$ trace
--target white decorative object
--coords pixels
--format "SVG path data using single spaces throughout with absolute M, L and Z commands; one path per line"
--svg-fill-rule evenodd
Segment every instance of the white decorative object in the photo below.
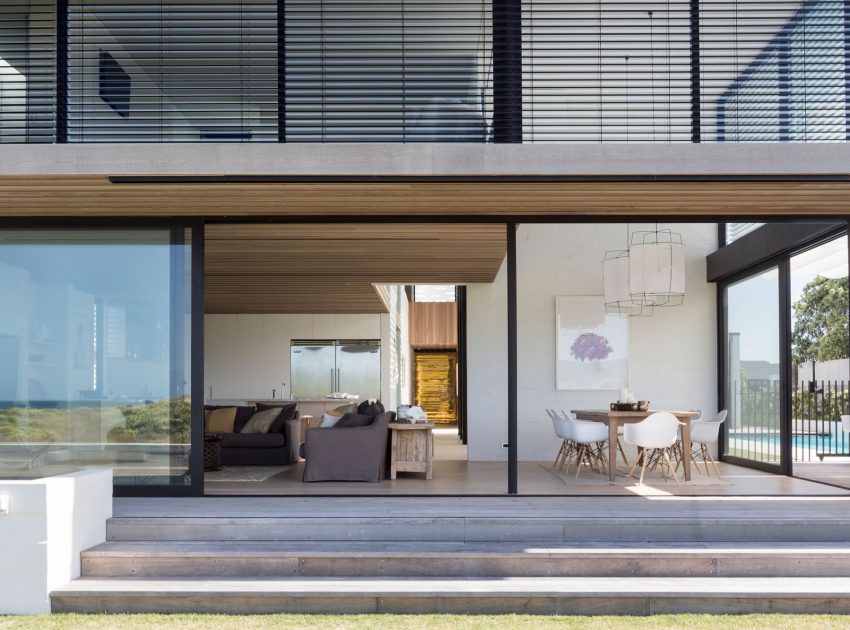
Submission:
M 628 386 L 628 320 L 613 314 L 607 313 L 603 296 L 556 296 L 556 390 L 622 390 Z

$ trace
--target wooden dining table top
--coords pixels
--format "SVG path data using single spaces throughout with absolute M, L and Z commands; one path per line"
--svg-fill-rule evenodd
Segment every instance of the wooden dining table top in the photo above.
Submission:
M 571 410 L 571 412 L 576 418 L 584 420 L 593 420 L 607 423 L 612 418 L 619 420 L 642 420 L 654 413 L 665 410 L 631 411 L 597 410 Z M 681 420 L 691 419 L 699 416 L 701 412 L 695 411 L 667 411 Z

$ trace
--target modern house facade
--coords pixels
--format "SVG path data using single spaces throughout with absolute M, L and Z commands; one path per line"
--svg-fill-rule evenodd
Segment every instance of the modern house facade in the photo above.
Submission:
M 848 195 L 847 24 L 842 2 L 733 3 L 708 1 L 663 3 L 481 2 L 148 2 L 30 0 L 5 3 L 0 14 L 0 184 L 4 310 L 2 386 L 9 474 L 27 476 L 34 467 L 112 467 L 118 494 L 204 495 L 205 406 L 301 397 L 300 416 L 317 415 L 295 388 L 291 348 L 312 341 L 372 340 L 381 346 L 379 396 L 390 410 L 413 401 L 413 348 L 409 342 L 407 285 L 457 285 L 458 435 L 465 462 L 492 466 L 482 475 L 499 483 L 459 484 L 448 494 L 522 494 L 524 477 L 555 457 L 560 444 L 544 409 L 605 408 L 625 387 L 666 408 L 732 413 L 714 450 L 723 461 L 791 475 L 795 459 L 850 455 L 837 417 L 847 412 L 838 393 L 815 409 L 816 420 L 795 412 L 792 344 L 795 256 L 832 241 L 831 257 L 841 256 Z M 556 324 L 558 297 L 602 296 L 604 254 L 625 247 L 635 232 L 671 229 L 686 243 L 686 300 L 682 306 L 626 319 L 628 367 L 616 384 L 562 382 Z M 765 277 L 771 332 L 740 317 L 747 279 Z M 749 365 L 748 388 L 765 381 L 766 411 L 746 410 L 740 373 Z M 827 445 L 794 443 L 800 432 L 829 436 Z M 525 493 L 573 493 L 528 481 Z M 328 393 L 346 389 L 332 371 Z M 752 426 L 746 414 L 767 413 Z

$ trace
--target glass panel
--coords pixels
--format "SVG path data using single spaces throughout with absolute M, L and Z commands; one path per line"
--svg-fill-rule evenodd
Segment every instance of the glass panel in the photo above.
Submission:
M 68 135 L 70 142 L 278 141 L 278 97 L 277 2 L 270 0 L 187 0 L 181 1 L 141 0 L 71 0 L 69 4 L 69 89 Z
M 456 285 L 415 285 L 413 294 L 415 302 L 452 302 L 456 301 Z
M 771 269 L 729 286 L 726 290 L 726 351 L 725 384 L 727 411 L 725 455 L 769 464 L 779 464 L 781 448 L 780 427 L 780 356 L 778 278 L 778 268 Z
M 54 141 L 55 123 L 55 15 L 55 0 L 4 0 L 0 5 L 0 143 L 19 143 L 50 142 Z
M 0 298 L 5 306 L 0 313 L 0 475 L 11 477 L 43 476 L 89 467 L 112 467 L 117 484 L 189 484 L 190 404 L 190 249 L 184 230 L 120 231 L 31 231 L 0 231 Z
M 848 398 L 850 391 L 850 368 L 848 328 L 848 264 L 847 237 L 844 236 L 792 257 L 790 263 L 791 318 L 792 326 L 791 349 L 793 377 L 792 400 L 792 461 L 795 475 L 850 487 L 850 434 L 842 424 L 842 416 L 850 413 Z

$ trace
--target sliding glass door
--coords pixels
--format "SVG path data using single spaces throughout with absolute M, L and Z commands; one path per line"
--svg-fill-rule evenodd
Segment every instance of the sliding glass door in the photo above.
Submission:
M 0 299 L 5 306 L 0 311 L 0 473 L 5 477 L 36 477 L 93 467 L 112 469 L 116 486 L 190 486 L 191 384 L 191 257 L 190 230 L 177 229 L 57 230 L 0 230 Z
M 782 405 L 780 315 L 780 275 L 778 266 L 771 268 L 728 285 L 723 292 L 723 305 L 725 312 L 725 325 L 724 406 L 729 412 L 726 424 L 723 456 L 730 461 L 738 460 L 761 467 L 779 468 L 782 452 L 781 409 Z

